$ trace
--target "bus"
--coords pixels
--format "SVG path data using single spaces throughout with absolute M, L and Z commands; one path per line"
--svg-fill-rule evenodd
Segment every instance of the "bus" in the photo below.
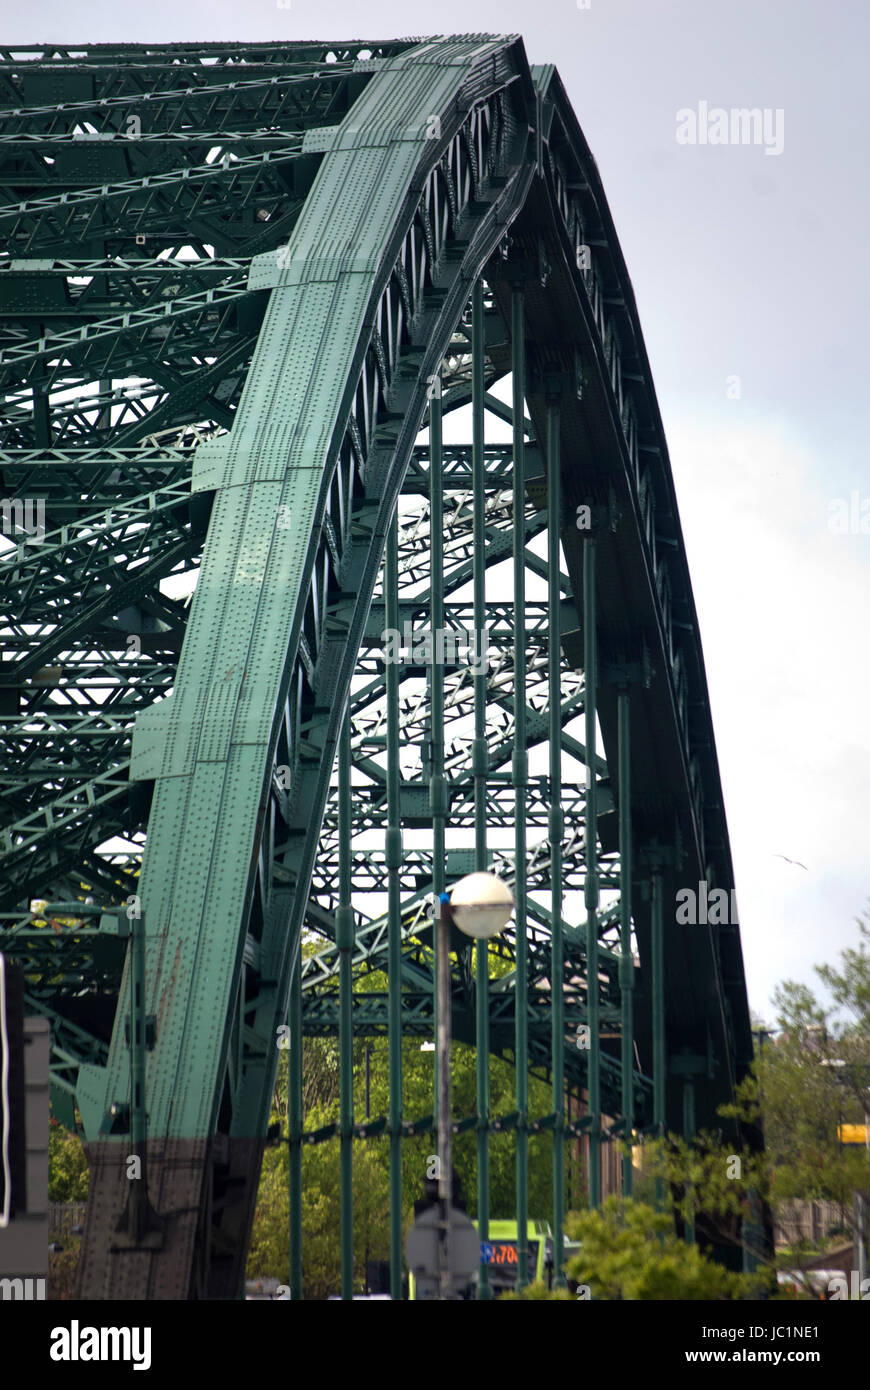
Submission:
M 519 1264 L 518 1257 L 518 1229 L 516 1220 L 491 1220 L 489 1224 L 488 1239 L 482 1246 L 482 1261 L 488 1268 L 490 1289 L 495 1298 L 516 1287 Z M 553 1247 L 551 1226 L 545 1221 L 529 1220 L 527 1224 L 528 1268 L 529 1281 L 552 1284 L 553 1261 Z M 477 1279 L 473 1279 L 459 1297 L 464 1299 L 475 1299 Z M 409 1274 L 409 1300 L 416 1300 L 414 1274 Z M 565 1241 L 565 1256 L 568 1257 L 570 1243 Z

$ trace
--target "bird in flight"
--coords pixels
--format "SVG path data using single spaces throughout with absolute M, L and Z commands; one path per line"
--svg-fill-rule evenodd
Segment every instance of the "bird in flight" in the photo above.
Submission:
M 773 857 L 778 857 L 784 860 L 788 863 L 802 868 L 806 871 L 808 871 L 807 866 L 800 861 L 796 861 L 780 854 L 774 854 Z

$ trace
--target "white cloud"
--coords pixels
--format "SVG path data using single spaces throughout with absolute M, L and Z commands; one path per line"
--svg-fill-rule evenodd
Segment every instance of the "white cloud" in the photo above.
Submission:
M 717 429 L 690 417 L 671 420 L 668 437 L 703 644 L 739 899 L 743 945 L 751 1003 L 765 1010 L 775 983 L 785 977 L 802 978 L 815 988 L 812 964 L 833 958 L 855 938 L 853 919 L 870 894 L 866 849 L 866 790 L 870 773 L 870 737 L 866 714 L 870 654 L 861 617 L 861 598 L 870 583 L 870 536 L 833 535 L 829 530 L 825 464 L 778 422 L 739 421 Z M 804 862 L 807 870 L 788 864 L 776 854 Z

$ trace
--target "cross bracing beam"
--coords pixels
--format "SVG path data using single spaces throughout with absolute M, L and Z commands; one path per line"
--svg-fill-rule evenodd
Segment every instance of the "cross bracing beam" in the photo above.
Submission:
M 0 232 L 17 258 L 60 252 L 75 238 L 86 246 L 108 243 L 129 252 L 137 235 L 160 239 L 164 244 L 186 244 L 192 234 L 197 241 L 214 242 L 228 249 L 242 248 L 246 231 L 253 231 L 260 210 L 289 234 L 303 203 L 299 198 L 287 203 L 289 165 L 302 157 L 302 139 L 283 146 L 211 165 L 205 162 L 139 178 L 121 178 L 99 187 L 87 186 L 68 194 L 47 194 L 0 207 Z M 256 240 L 266 241 L 264 233 Z
M 352 886 L 355 899 L 361 895 L 386 893 L 387 868 L 383 853 L 361 852 L 352 858 Z M 338 844 L 325 835 L 311 887 L 312 897 L 305 921 L 311 924 L 314 901 L 321 902 L 334 884 L 338 865 Z M 421 881 L 431 882 L 433 878 L 433 852 L 429 850 L 406 850 L 400 872 L 400 880 L 404 892 L 418 890 Z M 580 838 L 574 854 L 569 856 L 563 868 L 563 881 L 566 891 L 582 891 L 585 881 L 582 838 Z M 472 864 L 474 847 L 468 844 L 450 851 L 451 863 Z M 618 874 L 602 874 L 602 887 L 615 890 L 618 886 Z M 538 822 L 530 816 L 529 827 L 546 831 L 546 822 L 542 817 Z M 546 855 L 539 869 L 543 872 L 549 859 Z M 543 879 L 541 887 L 549 887 L 549 879 Z M 566 848 L 574 849 L 573 843 Z
M 94 131 L 127 141 L 170 137 L 195 140 L 202 127 L 212 127 L 216 134 L 228 129 L 250 128 L 250 132 L 287 126 L 297 129 L 329 123 L 327 117 L 345 113 L 349 91 L 360 90 L 366 79 L 359 70 L 334 64 L 323 66 L 316 75 L 287 73 L 281 66 L 269 75 L 227 82 L 206 77 L 204 68 L 196 80 L 199 84 L 154 91 L 142 86 L 126 95 L 106 95 L 103 82 L 91 79 L 95 90 L 93 97 L 45 106 L 27 105 L 4 112 L 4 127 L 0 141 L 70 139 L 85 137 L 87 123 Z M 135 135 L 128 116 L 138 116 L 140 128 L 144 124 L 141 101 L 147 95 L 147 125 Z M 181 79 L 193 80 L 189 68 Z M 119 76 L 129 76 L 129 69 L 122 67 Z M 171 81 L 174 73 L 170 68 L 166 77 Z
M 40 392 L 38 384 L 29 392 L 14 390 L 2 431 L 2 444 L 7 451 L 19 443 L 26 452 L 51 442 L 62 447 L 93 446 L 107 439 L 113 430 L 121 447 L 129 447 L 174 420 L 176 424 L 202 425 L 204 421 L 225 426 L 230 420 L 254 344 L 254 337 L 245 336 L 215 356 L 207 352 L 200 361 L 193 360 L 184 373 L 151 360 L 148 379 L 114 385 L 110 378 L 102 378 L 103 384 L 70 399 L 75 387 L 68 383 L 52 398 Z
M 120 711 L 122 706 L 134 713 L 141 707 L 170 692 L 175 678 L 176 662 L 170 659 L 173 646 L 171 634 L 165 643 L 156 643 L 158 650 L 152 659 L 147 653 L 147 643 L 143 640 L 143 653 L 140 659 L 131 659 L 124 632 L 106 633 L 89 642 L 87 651 L 64 652 L 61 665 L 45 667 L 35 672 L 31 681 L 11 681 L 3 688 L 7 707 L 32 712 L 60 707 Z M 169 649 L 169 658 L 161 660 L 164 649 Z
M 0 890 L 0 905 L 8 907 L 20 900 L 28 883 L 42 881 L 65 866 L 72 865 L 83 847 L 95 847 L 129 826 L 129 781 L 127 764 L 121 763 L 118 767 L 104 771 L 92 778 L 79 782 L 71 790 L 44 788 L 44 805 L 5 825 L 0 833 L 4 867 L 4 881 Z
M 37 996 L 46 992 L 51 996 L 60 992 L 72 992 L 85 988 L 117 991 L 125 946 L 118 939 L 93 928 L 77 928 L 74 935 L 59 928 L 50 929 L 44 928 L 27 932 L 17 931 L 14 937 L 16 956 L 29 976 L 38 976 L 37 985 L 31 985 L 31 993 Z
M 38 546 L 20 543 L 13 554 L 0 552 L 0 593 L 14 594 L 18 612 L 26 611 L 28 625 L 54 622 L 70 601 L 70 590 L 75 590 L 74 601 L 86 608 L 95 590 L 106 591 L 109 576 L 138 571 L 144 562 L 162 554 L 163 573 L 171 573 L 177 564 L 179 540 L 186 538 L 190 489 L 187 479 L 133 498 L 125 498 L 121 507 L 109 506 L 81 516 L 77 521 L 46 532 Z M 23 645 L 32 645 L 9 607 L 0 606 L 0 622 Z M 39 656 L 46 661 L 52 652 L 46 651 Z M 90 627 L 93 616 L 82 617 Z
M 46 260 L 22 259 L 0 262 L 0 307 L 8 317 L 0 326 L 0 348 L 10 354 L 2 359 L 8 366 L 20 360 L 29 321 L 38 320 L 51 326 L 51 347 L 38 345 L 32 359 L 61 349 L 65 341 L 76 347 L 83 327 L 90 327 L 84 338 L 107 334 L 113 315 L 156 308 L 161 314 L 176 313 L 179 297 L 189 306 L 196 301 L 196 293 L 235 286 L 237 293 L 245 293 L 250 261 L 242 258 L 194 258 L 190 251 L 186 257 L 168 256 L 142 261 L 114 259 L 80 260 Z M 67 324 L 76 331 L 64 341 L 57 330 Z
M 70 145 L 119 140 L 132 141 L 135 154 L 156 144 L 171 146 L 182 143 L 186 146 L 185 153 L 194 157 L 201 154 L 203 159 L 217 140 L 226 146 L 242 144 L 256 146 L 274 143 L 285 146 L 304 135 L 300 130 L 277 126 L 268 130 L 243 131 L 236 129 L 189 127 L 173 131 L 149 131 L 129 138 L 124 132 L 108 130 L 88 129 L 43 136 L 23 132 L 13 136 L 6 133 L 0 134 L 0 149 L 6 146 L 27 148 L 38 141 L 41 149 L 62 150 Z M 4 168 L 0 158 L 0 174 Z M 330 127 L 321 125 L 318 129 Z
M 553 69 L 529 69 L 519 40 L 475 37 L 381 45 L 151 45 L 0 52 L 0 96 L 24 130 L 31 107 L 55 163 L 50 197 L 31 142 L 0 144 L 16 168 L 0 216 L 17 238 L 0 289 L 22 305 L 0 455 L 7 496 L 44 497 L 70 535 L 41 568 L 20 557 L 42 616 L 10 615 L 22 656 L 45 640 L 56 654 L 0 688 L 10 719 L 10 813 L 31 858 L 19 857 L 13 908 L 50 888 L 118 903 L 136 886 L 146 921 L 147 1007 L 162 1019 L 147 1068 L 152 1203 L 175 1218 L 162 1248 L 114 1252 L 123 1140 L 94 1137 L 130 1083 L 122 1004 L 106 1052 L 84 1056 L 74 1083 L 95 1170 L 81 1287 L 92 1297 L 231 1296 L 238 1289 L 276 1058 L 275 1025 L 305 1029 L 296 964 L 303 930 L 329 939 L 347 1006 L 346 930 L 372 944 L 359 969 L 390 974 L 387 1016 L 394 1070 L 399 995 L 431 1027 L 432 948 L 411 933 L 406 904 L 443 886 L 485 842 L 526 908 L 515 935 L 493 950 L 510 974 L 473 1000 L 474 975 L 457 959 L 453 986 L 472 1038 L 486 1037 L 478 1062 L 478 1160 L 486 1165 L 486 1048 L 517 1057 L 517 1175 L 530 1121 L 520 1095 L 528 1066 L 555 1078 L 578 1071 L 568 1032 L 548 1030 L 558 1002 L 568 1023 L 597 1009 L 602 1031 L 585 1074 L 612 1116 L 625 1101 L 627 1072 L 641 1099 L 656 1061 L 656 1105 L 680 1109 L 652 1038 L 693 1044 L 704 1027 L 718 1070 L 698 1092 L 710 1114 L 746 1064 L 748 1027 L 738 941 L 666 925 L 665 977 L 651 1010 L 649 884 L 661 905 L 683 874 L 728 885 L 731 872 L 698 635 L 664 442 L 630 286 L 591 157 Z M 103 558 L 86 540 L 96 516 L 178 487 L 203 506 L 197 518 L 166 507 L 190 553 L 118 604 L 96 603 L 80 632 L 58 566 L 74 556 L 84 593 Z M 415 659 L 385 670 L 374 641 L 388 624 L 378 572 L 397 500 L 395 612 L 419 628 L 467 623 L 468 584 L 474 620 L 493 613 L 495 659 L 486 681 Z M 573 515 L 587 501 L 594 513 L 597 577 L 595 709 L 585 710 L 583 540 Z M 621 786 L 636 846 L 626 861 L 614 711 L 630 691 L 632 774 Z M 186 328 L 229 285 L 216 361 Z M 344 811 L 330 799 L 342 711 L 349 702 L 353 779 L 343 762 Z M 471 404 L 474 447 L 444 445 L 439 420 Z M 291 1094 L 291 1204 L 298 1219 L 301 1112 Z M 589 863 L 605 897 L 589 931 L 570 895 L 589 892 Z M 334 1027 L 331 968 L 305 995 Z M 66 773 L 59 766 L 60 711 L 79 714 Z M 548 746 L 564 786 L 558 808 L 535 760 Z M 512 447 L 485 444 L 484 414 L 513 429 Z M 409 1126 L 393 1098 L 385 1125 L 394 1154 Z M 512 560 L 521 595 L 510 613 L 499 585 Z M 67 1037 L 56 1071 L 71 1086 L 76 1044 Z M 464 724 L 486 714 L 472 769 Z M 64 938 L 64 969 L 71 979 L 88 958 Z M 586 983 L 590 930 L 599 965 L 593 999 Z M 60 992 L 47 1003 L 61 1030 L 72 1003 Z M 455 805 L 418 795 L 447 778 Z M 168 599 L 171 579 L 197 584 L 191 600 Z M 401 1229 L 401 1190 L 391 1182 L 391 1227 Z M 279 129 L 297 142 L 251 154 Z M 557 1084 L 551 1127 L 568 1137 Z M 129 793 L 101 800 L 100 773 Z M 628 1127 L 648 1121 L 640 1099 L 628 1105 Z M 300 1251 L 293 1247 L 290 1286 L 300 1296 Z M 376 890 L 399 892 L 384 922 Z M 548 582 L 552 622 L 534 609 Z M 141 111 L 143 140 L 120 134 Z M 140 653 L 124 657 L 127 635 L 140 637 Z M 619 920 L 626 881 L 634 911 Z M 557 808 L 566 832 L 552 843 Z M 592 762 L 589 786 L 574 771 Z
M 317 991 L 336 976 L 338 968 L 338 948 L 335 943 L 334 915 L 312 901 L 306 919 L 309 928 L 332 939 L 304 959 L 302 970 L 302 993 Z M 431 961 L 431 893 L 418 885 L 401 903 L 402 940 L 412 954 L 422 952 L 427 961 Z M 353 958 L 355 965 L 370 970 L 382 970 L 385 964 L 388 917 L 381 915 L 373 919 L 361 920 L 356 933 Z M 528 921 L 529 941 L 542 962 L 549 962 L 552 921 L 549 911 L 533 898 L 529 906 Z M 530 891 L 540 891 L 549 887 L 548 869 L 549 859 L 545 856 L 531 856 L 528 868 Z M 579 962 L 585 962 L 585 937 L 580 928 L 565 927 L 565 943 L 568 954 Z M 505 934 L 492 949 L 505 960 L 516 960 L 514 936 Z M 492 863 L 509 884 L 514 881 L 515 871 L 509 860 L 496 857 Z M 619 959 L 617 952 L 600 947 L 601 970 L 612 971 Z M 618 903 L 602 912 L 602 927 L 618 920 Z M 569 844 L 564 850 L 567 861 L 577 856 L 577 847 Z M 549 981 L 549 968 L 545 963 L 540 970 L 541 977 Z M 425 937 L 430 944 L 420 946 Z
M 470 445 L 445 447 L 442 468 L 443 485 L 446 491 L 454 487 L 460 490 L 468 490 L 472 483 Z M 512 445 L 488 445 L 485 452 L 486 484 L 494 486 L 511 487 L 513 482 L 512 467 Z M 413 451 L 403 486 L 403 494 L 408 495 L 418 493 L 428 497 L 430 487 L 428 446 L 420 446 Z
M 117 496 L 123 496 L 126 488 L 134 493 L 146 489 L 150 480 L 159 479 L 161 469 L 191 474 L 193 451 L 197 445 L 221 431 L 214 425 L 197 422 L 151 431 L 134 447 L 119 448 L 114 444 L 80 445 L 57 445 L 31 449 L 0 448 L 0 466 L 4 478 L 17 485 L 20 495 L 28 495 L 28 490 L 50 496 L 53 485 L 58 489 L 58 505 L 66 498 L 67 491 L 79 485 L 84 493 L 100 493 L 110 482 Z
M 247 43 L 190 43 L 118 44 L 110 42 L 78 48 L 70 45 L 29 45 L 0 48 L 0 76 L 10 91 L 22 93 L 56 88 L 63 83 L 81 89 L 83 74 L 101 96 L 109 97 L 112 90 L 135 84 L 140 94 L 153 91 L 158 73 L 169 87 L 184 83 L 225 84 L 228 73 L 243 80 L 262 73 L 297 74 L 308 80 L 352 70 L 367 71 L 379 61 L 410 49 L 415 39 L 391 41 L 357 40 L 349 44 L 326 41 Z
M 192 356 L 202 355 L 235 325 L 238 303 L 247 297 L 247 272 L 222 277 L 222 282 L 187 294 L 180 287 L 159 303 L 130 308 L 122 314 L 110 314 L 74 329 L 54 329 L 28 342 L 1 345 L 0 356 L 0 388 L 11 393 L 22 375 L 29 377 L 39 370 L 41 388 L 46 395 L 64 389 L 70 380 L 86 381 L 88 371 L 103 377 L 137 373 L 150 359 L 157 339 L 164 367 L 186 365 Z

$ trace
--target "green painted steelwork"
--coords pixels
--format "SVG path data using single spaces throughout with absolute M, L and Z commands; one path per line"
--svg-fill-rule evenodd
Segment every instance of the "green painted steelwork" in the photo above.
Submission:
M 474 637 L 477 653 L 473 679 L 474 701 L 474 734 L 472 746 L 472 769 L 474 781 L 474 869 L 485 872 L 489 866 L 487 847 L 487 784 L 490 765 L 486 733 L 487 717 L 487 670 L 482 656 L 485 644 L 486 590 L 484 455 L 485 398 L 483 285 L 477 280 L 472 296 L 472 397 L 473 545 Z M 489 1225 L 489 1110 L 490 1106 L 489 1055 L 489 940 L 483 939 L 475 943 L 477 1134 L 477 1180 L 478 1230 L 482 1243 L 487 1242 Z M 486 1301 L 490 1296 L 488 1267 L 481 1261 L 478 1279 L 478 1297 Z
M 686 935 L 669 910 L 676 885 L 703 877 L 730 889 L 732 874 L 698 632 L 666 449 L 631 289 L 594 164 L 554 69 L 529 67 L 519 39 L 477 36 L 393 43 L 129 45 L 1 51 L 0 270 L 0 460 L 12 547 L 0 551 L 0 703 L 4 748 L 0 945 L 26 964 L 30 1007 L 53 1020 L 52 1084 L 56 1110 L 71 1124 L 76 1101 L 94 1165 L 81 1288 L 86 1297 L 233 1297 L 239 1293 L 283 1025 L 287 1023 L 290 1297 L 303 1297 L 302 1145 L 337 1135 L 341 1154 L 341 1295 L 353 1291 L 352 1140 L 382 1132 L 391 1150 L 391 1287 L 400 1296 L 402 1219 L 415 1196 L 401 1188 L 402 1137 L 431 1132 L 432 1116 L 402 1116 L 401 1039 L 435 1034 L 432 898 L 473 867 L 495 868 L 515 892 L 517 929 L 452 961 L 453 1035 L 478 1047 L 476 1114 L 453 1117 L 455 1132 L 476 1129 L 479 1223 L 484 1236 L 489 1213 L 488 1136 L 515 1130 L 520 1281 L 527 1277 L 528 1133 L 552 1131 L 558 1195 L 564 1142 L 587 1136 L 593 1201 L 605 1136 L 682 1123 L 665 1048 L 716 1058 L 692 1083 L 699 1128 L 742 1075 L 751 1053 L 738 929 Z M 124 940 L 75 904 L 88 897 L 108 909 L 138 898 L 146 919 L 145 1012 L 159 1021 L 145 1065 L 150 1203 L 180 1214 L 136 1260 L 113 1248 L 128 1136 L 100 1134 L 107 1111 L 130 1100 Z M 339 1121 L 305 1135 L 301 1035 L 339 1035 Z M 389 1041 L 390 1114 L 355 1123 L 351 1071 L 354 1039 L 383 1034 Z M 488 627 L 493 659 L 475 676 L 436 642 Z M 516 1064 L 516 1111 L 490 1115 L 489 1054 Z M 384 629 L 427 631 L 431 645 L 384 660 Z M 33 544 L 13 501 L 44 500 L 45 536 Z M 528 1116 L 528 1074 L 551 1083 L 553 1113 Z M 470 407 L 471 443 L 444 442 L 444 422 Z M 74 905 L 52 925 L 29 903 L 40 897 Z M 588 1100 L 588 1117 L 566 1121 L 564 1089 Z M 575 507 L 591 505 L 594 540 L 572 525 Z M 554 1202 L 556 1251 L 562 1243 L 561 1195 Z
M 302 1150 L 303 1120 L 302 1087 L 303 1080 L 301 971 L 298 967 L 292 974 L 289 1009 L 290 1043 L 288 1065 L 288 1130 L 289 1152 L 289 1260 L 291 1301 L 302 1300 L 303 1243 L 302 1238 Z
M 596 838 L 597 832 L 597 810 L 596 783 L 587 766 L 586 825 L 586 863 L 585 902 L 587 917 L 587 1008 L 589 1036 L 588 1106 L 590 1119 L 589 1142 L 589 1205 L 594 1209 L 599 1205 L 601 1194 L 601 1162 L 600 1011 L 598 922 L 599 890 Z M 588 534 L 583 541 L 583 610 L 585 738 L 587 751 L 596 749 L 597 641 L 596 569 L 596 542 L 594 534 Z
M 529 1281 L 528 1214 L 528 987 L 526 802 L 528 785 L 528 767 L 526 705 L 526 636 L 527 614 L 524 558 L 526 501 L 525 474 L 525 330 L 522 284 L 511 286 L 511 369 L 512 381 L 513 541 L 514 599 L 513 612 L 515 660 L 514 669 L 514 741 L 511 770 L 515 791 L 514 809 L 515 984 L 515 1048 L 517 1127 L 516 1167 L 518 1260 L 518 1287 L 524 1287 Z
M 562 800 L 562 750 L 560 704 L 562 676 L 560 564 L 562 522 L 561 445 L 559 399 L 557 395 L 547 402 L 547 471 L 549 606 L 550 629 L 548 646 L 549 772 L 549 797 L 548 826 L 551 864 L 551 976 L 552 1086 L 553 1110 L 556 1117 L 553 1147 L 553 1182 L 554 1280 L 558 1287 L 563 1281 L 564 1155 L 563 1141 L 565 1093 L 564 1033 L 564 944 L 562 846 L 564 827 Z M 587 814 L 591 795 L 587 787 Z M 588 877 L 588 850 L 585 857 Z
M 402 832 L 400 824 L 399 714 L 398 703 L 398 671 L 395 662 L 389 662 L 386 672 L 387 735 L 387 824 L 385 832 L 385 857 L 388 873 L 389 1096 L 390 1178 L 390 1288 L 391 1298 L 400 1298 L 402 1261 L 402 1205 L 401 1143 L 402 1121 L 401 992 L 401 900 L 399 875 L 402 859 Z M 398 626 L 398 519 L 394 516 L 387 533 L 384 585 L 388 626 L 395 630 Z
M 429 731 L 429 793 L 432 824 L 432 859 L 431 863 L 434 960 L 433 965 L 433 1039 L 439 1036 L 438 974 L 442 947 L 436 927 L 437 915 L 435 904 L 445 890 L 446 846 L 445 831 L 450 809 L 447 786 L 444 774 L 445 747 L 444 738 L 445 700 L 443 672 L 437 661 L 437 653 L 433 642 L 428 676 L 430 716 Z M 429 429 L 430 433 L 428 487 L 430 503 L 429 521 L 430 575 L 429 616 L 431 633 L 444 630 L 444 539 L 441 524 L 444 503 L 442 382 L 440 369 L 430 380 Z M 433 1056 L 433 1111 L 437 1133 L 441 1090 L 439 1052 L 437 1046 Z M 450 1173 L 445 1180 L 453 1180 Z
M 354 1118 L 353 1097 L 352 953 L 354 941 L 352 893 L 351 838 L 352 833 L 350 716 L 347 707 L 342 722 L 338 759 L 339 839 L 339 904 L 336 914 L 336 941 L 340 955 L 340 1017 L 339 1021 L 341 1170 L 340 1174 L 341 1194 L 341 1290 L 343 1300 L 353 1300 L 353 1169 L 352 1146 Z
M 630 1145 L 634 1111 L 634 1069 L 633 1046 L 634 1010 L 633 996 L 634 984 L 634 963 L 631 934 L 632 885 L 632 849 L 630 808 L 631 794 L 631 709 L 629 691 L 620 685 L 618 696 L 618 743 L 620 890 L 621 932 L 620 940 L 621 954 L 619 979 L 622 1005 L 621 1016 L 621 1044 L 623 1143 Z M 624 1194 L 631 1196 L 633 1188 L 633 1168 L 630 1151 L 625 1149 L 622 1162 L 622 1185 Z

